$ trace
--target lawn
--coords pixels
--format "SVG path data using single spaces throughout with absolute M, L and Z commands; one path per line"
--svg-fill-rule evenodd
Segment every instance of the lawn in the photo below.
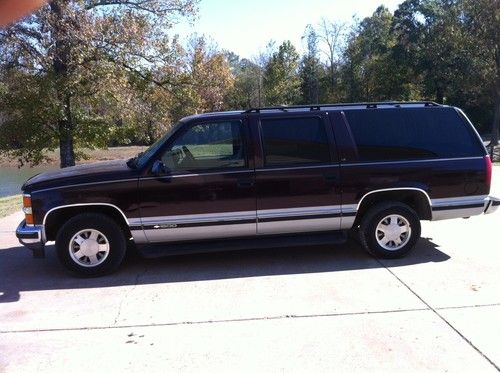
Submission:
M 0 198 L 0 218 L 7 216 L 13 213 L 22 209 L 22 199 L 21 195 L 16 195 L 14 196 L 4 197 Z
M 106 149 L 84 149 L 83 152 L 88 159 L 78 161 L 77 164 L 88 163 L 99 161 L 104 161 L 118 159 L 127 159 L 132 157 L 145 150 L 148 147 L 142 146 L 124 146 L 122 147 L 110 147 Z M 50 159 L 42 164 L 59 165 L 59 150 L 55 151 L 48 151 L 43 154 Z M 0 167 L 17 167 L 18 165 L 17 161 L 9 159 L 4 156 L 0 155 Z

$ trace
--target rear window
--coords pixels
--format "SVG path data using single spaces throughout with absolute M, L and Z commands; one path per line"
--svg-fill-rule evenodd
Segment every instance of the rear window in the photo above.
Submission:
M 358 148 L 358 152 L 361 160 L 404 160 L 434 158 L 446 158 L 482 156 L 483 150 L 468 124 L 463 121 L 455 110 L 451 108 L 413 108 L 409 109 L 383 109 L 346 111 L 346 116 Z
M 330 162 L 330 153 L 327 135 L 323 121 L 317 117 L 309 118 L 262 119 L 261 123 L 262 137 L 266 166 L 286 165 L 311 164 L 326 163 Z

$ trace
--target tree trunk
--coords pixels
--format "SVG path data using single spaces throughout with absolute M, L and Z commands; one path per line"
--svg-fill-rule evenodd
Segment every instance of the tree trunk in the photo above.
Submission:
M 335 68 L 333 60 L 334 58 L 333 54 L 331 54 L 330 59 L 330 86 L 330 93 L 331 95 L 330 100 L 332 99 L 335 93 L 336 78 L 335 75 Z
M 71 114 L 71 109 L 69 101 L 69 97 L 67 97 L 65 105 L 65 118 L 58 121 L 59 140 L 60 154 L 60 167 L 63 168 L 73 166 L 75 165 L 74 140 L 74 125 Z
M 495 98 L 494 99 L 495 106 L 494 109 L 494 116 L 492 124 L 491 136 L 491 140 L 489 145 L 492 158 L 493 158 L 494 147 L 498 145 L 499 138 L 500 116 L 500 50 L 498 47 L 495 54 L 496 66 L 496 75 L 494 91 Z
M 499 138 L 500 116 L 500 83 L 497 83 L 495 99 L 495 103 L 494 116 L 492 124 L 492 130 L 491 137 L 490 146 L 494 146 L 498 145 Z
M 352 61 L 351 61 L 349 65 L 349 81 L 350 91 L 348 97 L 349 95 L 349 101 L 352 102 L 353 102 L 358 99 L 355 94 L 355 86 L 354 69 Z
M 319 76 L 318 78 L 319 72 L 319 68 L 318 63 L 319 62 L 315 61 L 314 69 L 313 82 L 313 87 L 312 102 L 310 103 L 319 104 Z
M 60 119 L 58 125 L 59 129 L 60 163 L 60 167 L 63 168 L 73 166 L 75 165 L 75 158 L 73 142 L 73 124 L 71 112 L 71 105 L 70 98 L 71 97 L 67 96 L 64 101 L 65 115 L 65 119 Z
M 491 159 L 495 162 L 495 148 L 498 144 L 499 140 L 500 113 L 500 79 L 497 79 L 495 90 L 495 101 L 494 116 L 492 124 L 491 135 L 491 139 L 489 145 L 488 144 Z
M 438 87 L 436 91 L 436 103 L 440 104 L 444 104 L 444 89 L 442 87 Z
M 259 69 L 258 84 L 258 107 L 262 107 L 262 73 Z
M 71 126 L 65 120 L 61 120 L 59 123 L 59 131 L 60 163 L 60 167 L 63 168 L 73 166 L 75 165 L 75 157 L 73 143 L 73 137 L 71 133 L 72 131 L 67 127 Z
M 49 3 L 51 10 L 58 20 L 54 35 L 55 39 L 55 52 L 53 60 L 53 66 L 57 89 L 57 95 L 63 109 L 64 116 L 58 120 L 60 156 L 60 168 L 75 166 L 74 141 L 74 125 L 72 117 L 71 101 L 70 94 L 65 91 L 65 82 L 67 77 L 70 52 L 70 47 L 66 41 L 66 31 L 62 25 L 64 25 L 64 6 L 65 0 L 53 0 Z

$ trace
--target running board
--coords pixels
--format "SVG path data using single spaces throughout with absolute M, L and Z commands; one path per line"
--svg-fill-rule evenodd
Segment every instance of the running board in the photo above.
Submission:
M 342 231 L 334 232 L 309 234 L 269 236 L 250 238 L 231 239 L 175 243 L 163 243 L 142 245 L 138 245 L 138 252 L 143 256 L 147 258 L 155 258 L 167 256 L 227 251 L 276 248 L 303 247 L 329 245 L 338 245 L 346 242 L 347 238 L 347 234 Z

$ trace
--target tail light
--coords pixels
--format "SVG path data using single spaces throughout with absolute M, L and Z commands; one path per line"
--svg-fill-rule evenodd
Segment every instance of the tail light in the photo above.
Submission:
M 23 195 L 23 211 L 25 215 L 26 224 L 30 225 L 34 225 L 34 220 L 33 216 L 32 205 L 31 196 L 29 195 Z
M 491 186 L 492 176 L 492 163 L 491 159 L 489 155 L 488 155 L 484 157 L 486 165 L 486 179 L 485 181 L 488 188 L 492 187 Z

